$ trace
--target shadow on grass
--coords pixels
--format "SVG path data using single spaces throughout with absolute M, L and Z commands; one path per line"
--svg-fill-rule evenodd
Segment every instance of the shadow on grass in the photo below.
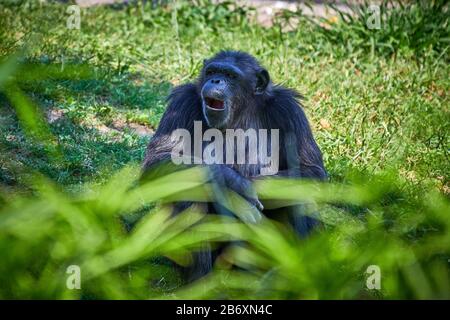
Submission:
M 144 156 L 146 146 L 165 108 L 165 99 L 172 85 L 166 82 L 150 83 L 138 74 L 103 72 L 94 79 L 80 80 L 73 79 L 69 80 L 53 79 L 42 81 L 20 83 L 20 87 L 42 112 L 63 156 L 58 160 L 50 154 L 44 142 L 28 137 L 18 119 L 15 111 L 6 97 L 0 93 L 0 184 L 15 188 L 26 188 L 31 172 L 38 172 L 63 185 L 79 185 L 85 182 L 100 183 L 113 172 L 131 162 L 140 163 Z

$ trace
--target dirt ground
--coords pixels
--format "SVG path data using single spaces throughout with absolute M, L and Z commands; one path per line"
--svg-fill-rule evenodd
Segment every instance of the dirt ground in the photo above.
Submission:
M 274 15 L 281 10 L 292 10 L 290 11 L 302 10 L 304 14 L 319 17 L 331 18 L 336 15 L 336 12 L 328 7 L 326 3 L 334 3 L 339 10 L 346 11 L 350 11 L 347 3 L 351 3 L 352 2 L 334 1 L 315 1 L 309 5 L 304 3 L 308 1 L 290 1 L 268 0 L 240 0 L 235 1 L 241 5 L 253 7 L 256 9 L 258 22 L 264 25 L 270 25 Z M 125 0 L 75 0 L 80 6 L 85 7 L 94 5 L 111 4 L 117 2 L 128 2 Z

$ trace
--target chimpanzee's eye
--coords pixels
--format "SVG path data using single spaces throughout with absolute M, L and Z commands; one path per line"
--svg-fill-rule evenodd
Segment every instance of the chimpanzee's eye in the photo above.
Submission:
M 236 77 L 236 75 L 234 73 L 230 72 L 226 71 L 228 72 L 225 72 L 225 76 L 230 79 L 235 79 Z
M 207 75 L 205 76 L 209 76 L 213 75 L 214 71 L 213 73 L 213 70 L 209 69 L 207 70 L 206 70 L 205 74 Z

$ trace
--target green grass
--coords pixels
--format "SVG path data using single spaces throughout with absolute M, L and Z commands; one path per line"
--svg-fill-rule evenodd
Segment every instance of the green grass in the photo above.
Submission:
M 353 197 L 311 196 L 322 208 L 328 231 L 302 244 L 276 233 L 277 227 L 270 224 L 258 231 L 241 226 L 220 237 L 247 238 L 251 246 L 230 254 L 225 266 L 233 263 L 253 272 L 228 274 L 214 273 L 205 285 L 218 290 L 203 294 L 201 290 L 181 288 L 177 297 L 222 297 L 220 291 L 227 297 L 324 298 L 363 298 L 374 294 L 361 289 L 365 266 L 375 260 L 392 274 L 382 295 L 388 298 L 449 297 L 449 289 L 439 282 L 448 276 L 448 265 L 441 262 L 449 257 L 448 237 L 449 151 L 449 16 L 445 1 L 413 2 L 398 8 L 381 7 L 386 16 L 379 31 L 365 28 L 365 13 L 335 21 L 312 21 L 300 14 L 282 13 L 272 27 L 263 27 L 251 21 L 252 10 L 225 4 L 214 6 L 204 1 L 196 8 L 184 2 L 153 8 L 147 5 L 82 8 L 81 30 L 66 29 L 66 5 L 21 1 L 1 4 L 0 54 L 5 59 L 15 54 L 21 67 L 8 73 L 4 60 L 0 67 L 0 202 L 5 206 L 0 212 L 5 217 L 22 209 L 31 211 L 45 201 L 63 202 L 72 209 L 65 215 L 53 207 L 42 208 L 43 217 L 54 217 L 56 222 L 47 224 L 41 220 L 18 227 L 28 216 L 0 220 L 0 251 L 8 251 L 1 275 L 7 275 L 15 267 L 14 276 L 21 284 L 16 290 L 9 281 L 0 291 L 0 297 L 79 297 L 81 293 L 64 290 L 50 275 L 53 271 L 64 277 L 63 265 L 79 260 L 101 269 L 101 262 L 89 259 L 101 257 L 122 244 L 131 251 L 120 256 L 121 267 L 94 277 L 80 297 L 134 298 L 154 297 L 167 292 L 180 288 L 175 277 L 160 276 L 164 268 L 147 261 L 163 254 L 178 260 L 186 254 L 186 248 L 170 248 L 170 240 L 154 236 L 167 246 L 145 251 L 145 239 L 132 240 L 128 235 L 117 231 L 120 227 L 116 217 L 125 213 L 115 207 L 107 216 L 102 210 L 108 203 L 97 198 L 78 200 L 79 193 L 95 194 L 117 170 L 142 161 L 149 135 L 138 135 L 132 128 L 138 126 L 151 135 L 165 109 L 165 99 L 172 87 L 194 79 L 204 59 L 223 49 L 243 50 L 255 55 L 268 69 L 274 82 L 296 89 L 305 96 L 304 106 L 333 182 L 359 186 L 361 197 L 381 187 L 380 195 L 366 201 Z M 44 176 L 71 196 L 51 192 L 35 193 L 40 187 L 35 174 Z M 55 115 L 45 135 L 37 134 L 46 124 L 36 125 L 36 116 Z M 270 245 L 271 239 L 278 239 L 276 243 L 286 249 L 294 264 L 276 255 L 281 249 Z M 91 232 L 98 232 L 103 241 L 87 250 Z M 215 240 L 215 223 L 205 225 L 205 237 Z M 40 259 L 26 274 L 28 260 L 41 254 L 51 262 Z M 25 234 L 31 230 L 43 236 L 32 244 Z M 123 274 L 135 270 L 136 284 L 128 283 Z M 297 27 L 289 32 L 281 31 L 288 21 L 296 21 Z M 18 91 L 31 100 L 30 105 L 14 98 Z M 148 291 L 145 286 L 150 277 L 160 285 Z M 256 286 L 240 288 L 241 277 Z M 186 227 L 172 232 L 183 239 Z M 52 237 L 60 240 L 65 249 L 52 244 Z M 87 74 L 77 74 L 77 67 L 87 67 Z M 340 270 L 343 276 L 338 280 L 332 270 Z M 286 272 L 281 278 L 275 270 L 279 267 Z M 266 197 L 283 197 L 281 191 Z M 341 203 L 340 209 L 328 204 Z M 88 244 L 76 244 L 80 238 Z M 37 253 L 29 256 L 31 247 Z M 231 279 L 225 285 L 222 277 Z M 303 278 L 295 270 L 302 270 Z

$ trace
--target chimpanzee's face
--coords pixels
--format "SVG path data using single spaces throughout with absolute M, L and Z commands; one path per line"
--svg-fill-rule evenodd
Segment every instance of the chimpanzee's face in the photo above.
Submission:
M 229 126 L 235 112 L 239 112 L 240 108 L 244 108 L 248 104 L 250 99 L 254 99 L 256 95 L 263 93 L 269 81 L 269 77 L 266 69 L 241 66 L 236 63 L 232 63 L 228 61 L 214 60 L 206 63 L 201 75 L 201 93 L 203 113 L 209 126 L 220 129 L 225 129 Z

